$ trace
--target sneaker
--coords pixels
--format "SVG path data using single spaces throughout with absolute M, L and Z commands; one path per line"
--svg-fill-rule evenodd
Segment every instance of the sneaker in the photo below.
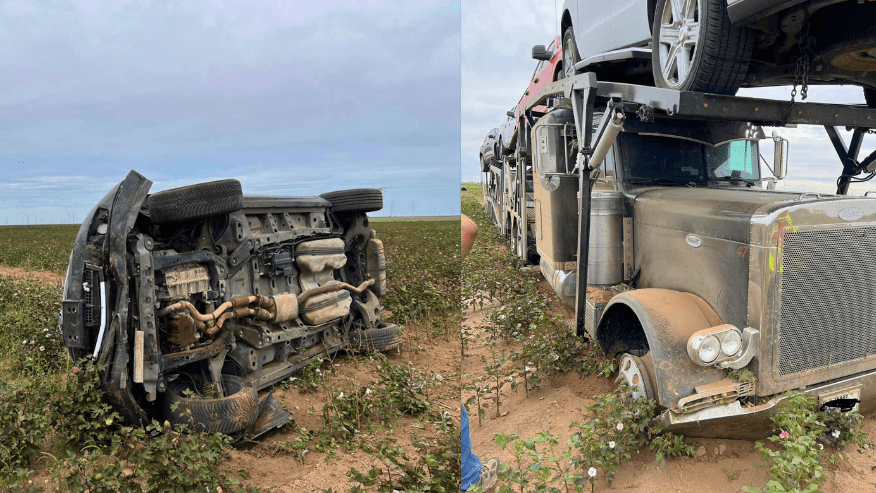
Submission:
M 487 492 L 496 485 L 499 462 L 498 458 L 491 458 L 491 459 L 482 464 L 480 476 L 478 482 L 474 483 L 481 488 L 485 492 Z

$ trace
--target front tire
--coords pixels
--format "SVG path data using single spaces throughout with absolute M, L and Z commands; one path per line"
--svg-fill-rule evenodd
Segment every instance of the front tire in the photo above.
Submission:
M 147 200 L 148 207 L 152 222 L 156 224 L 162 224 L 193 220 L 237 211 L 243 208 L 243 198 L 241 185 L 238 180 L 231 179 L 203 183 L 176 188 L 158 192 L 150 195 Z
M 223 373 L 221 382 L 227 396 L 220 398 L 204 398 L 197 395 L 198 389 L 193 381 L 179 379 L 170 383 L 165 394 L 165 418 L 173 424 L 180 424 L 199 432 L 222 433 L 233 436 L 242 434 L 251 428 L 258 416 L 258 393 L 243 378 Z M 192 391 L 191 395 L 186 395 L 188 391 Z
M 579 54 L 575 40 L 573 27 L 569 26 L 566 30 L 563 37 L 563 62 L 564 78 L 575 76 L 575 66 L 580 60 Z
M 749 29 L 731 26 L 725 0 L 658 0 L 652 28 L 652 69 L 656 87 L 685 91 L 694 91 L 733 95 L 744 82 L 752 55 L 755 37 Z

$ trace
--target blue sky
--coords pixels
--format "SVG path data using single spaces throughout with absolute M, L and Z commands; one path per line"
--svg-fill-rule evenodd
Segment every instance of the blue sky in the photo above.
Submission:
M 527 87 L 537 62 L 531 58 L 531 47 L 538 44 L 548 45 L 558 33 L 558 17 L 563 5 L 562 0 L 535 1 L 525 0 L 462 0 L 462 104 L 461 173 L 463 181 L 480 182 L 478 159 L 480 146 L 489 130 L 504 123 L 506 111 L 514 107 Z M 789 177 L 785 182 L 786 188 L 819 190 L 831 188 L 841 170 L 840 163 L 823 127 L 802 126 L 797 129 L 779 128 L 779 134 L 790 140 Z M 856 86 L 812 86 L 807 101 L 864 104 L 862 89 Z M 738 95 L 783 100 L 790 100 L 791 87 L 740 89 Z M 876 137 L 868 135 L 864 140 L 860 156 L 867 156 L 876 146 Z M 872 186 L 865 184 L 853 184 L 849 193 L 862 194 L 868 189 L 876 190 L 875 180 Z M 762 153 L 772 163 L 772 144 L 765 144 Z M 846 133 L 846 141 L 850 140 L 850 133 Z
M 338 189 L 369 187 L 384 188 L 385 209 L 374 215 L 458 215 L 460 100 L 460 6 L 457 1 L 399 2 L 280 1 L 244 2 L 201 0 L 184 3 L 137 1 L 90 1 L 12 1 L 0 3 L 0 110 L 0 224 L 53 223 L 79 221 L 106 192 L 133 168 L 154 182 L 153 191 L 222 178 L 239 178 L 246 194 L 312 195 Z

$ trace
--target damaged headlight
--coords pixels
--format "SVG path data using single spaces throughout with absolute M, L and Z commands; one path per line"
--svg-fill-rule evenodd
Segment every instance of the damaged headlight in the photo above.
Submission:
M 741 330 L 731 324 L 725 324 L 698 331 L 689 338 L 687 346 L 689 357 L 697 364 L 703 366 L 713 366 L 736 369 L 741 368 L 748 364 L 757 351 L 759 331 L 750 327 Z

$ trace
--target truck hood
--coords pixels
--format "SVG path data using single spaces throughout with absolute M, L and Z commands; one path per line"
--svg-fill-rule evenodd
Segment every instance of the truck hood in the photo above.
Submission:
M 636 222 L 657 227 L 744 243 L 752 242 L 752 221 L 770 225 L 774 213 L 789 207 L 820 205 L 829 205 L 829 209 L 842 208 L 845 203 L 865 201 L 876 205 L 876 200 L 859 197 L 814 194 L 797 192 L 771 191 L 747 188 L 704 188 L 661 187 L 634 190 Z

